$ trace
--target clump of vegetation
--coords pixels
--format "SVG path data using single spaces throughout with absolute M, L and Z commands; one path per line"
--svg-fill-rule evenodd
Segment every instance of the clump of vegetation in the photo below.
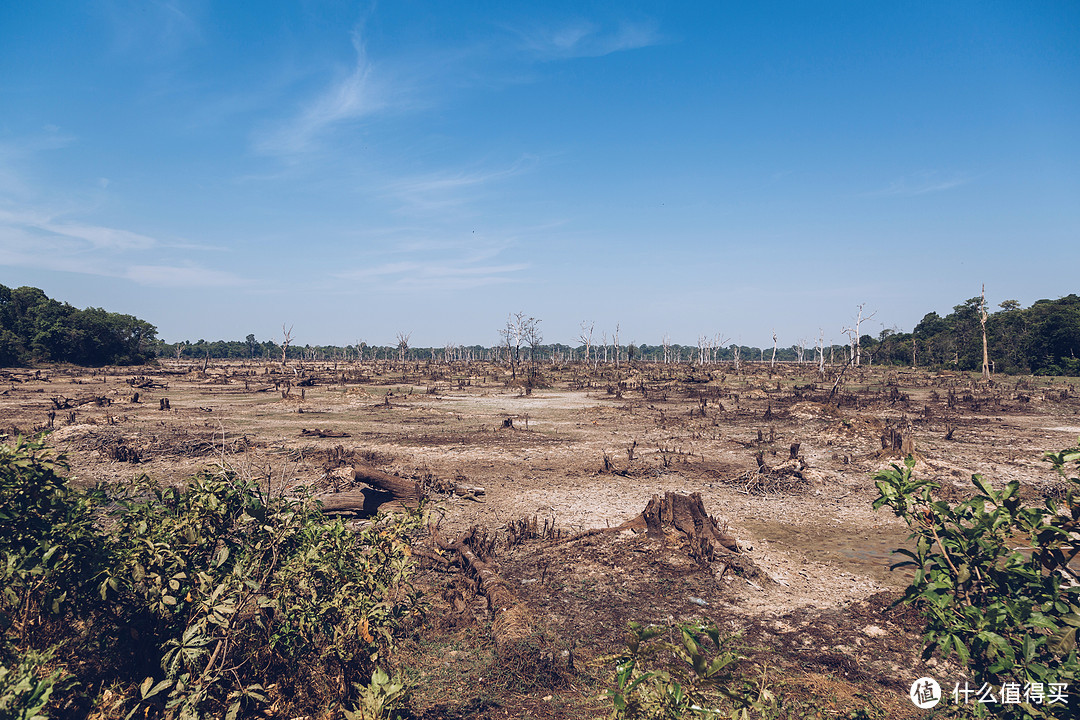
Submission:
M 0 367 L 20 366 L 35 362 L 63 362 L 91 366 L 141 364 L 153 358 L 157 329 L 152 325 L 133 316 L 108 312 L 99 308 L 80 309 L 47 297 L 40 289 L 31 287 L 9 288 L 0 284 Z
M 1033 718 L 1074 717 L 1080 694 L 1074 683 L 1078 674 L 1077 631 L 1080 626 L 1080 575 L 1070 564 L 1080 551 L 1080 478 L 1068 476 L 1080 466 L 1080 447 L 1046 456 L 1070 486 L 1063 502 L 1049 498 L 1042 507 L 1025 506 L 1020 499 L 1018 482 L 1010 482 L 999 492 L 981 475 L 972 476 L 977 495 L 955 505 L 934 498 L 935 483 L 913 477 L 914 460 L 909 456 L 903 467 L 895 465 L 875 477 L 879 495 L 873 507 L 888 506 L 911 527 L 916 549 L 895 551 L 909 558 L 893 567 L 913 567 L 914 576 L 901 601 L 917 607 L 927 619 L 924 658 L 936 653 L 944 659 L 955 655 L 971 675 L 972 684 L 942 689 L 964 710 L 1022 720 Z M 974 701 L 984 689 L 999 701 L 992 705 Z M 1006 691 L 1015 702 L 1003 702 Z
M 229 470 L 198 475 L 184 488 L 159 488 L 146 476 L 126 487 L 100 487 L 86 494 L 71 488 L 63 477 L 64 463 L 38 442 L 21 441 L 0 448 L 0 579 L 4 587 L 0 613 L 0 716 L 32 718 L 79 707 L 130 717 L 194 718 L 209 715 L 237 718 L 258 708 L 315 713 L 332 708 L 377 710 L 388 718 L 408 692 L 385 671 L 396 634 L 416 600 L 409 583 L 409 547 L 406 534 L 420 523 L 417 514 L 385 517 L 359 531 L 325 517 L 308 495 L 271 496 Z
M 711 718 L 716 717 L 749 718 L 751 710 L 759 717 L 775 705 L 775 697 L 763 682 L 755 682 L 739 672 L 744 659 L 735 648 L 736 638 L 723 636 L 715 625 L 709 622 L 681 624 L 675 628 L 643 627 L 637 623 L 630 623 L 626 650 L 617 660 L 613 689 L 607 691 L 613 706 L 613 718 L 638 720 L 668 718 Z

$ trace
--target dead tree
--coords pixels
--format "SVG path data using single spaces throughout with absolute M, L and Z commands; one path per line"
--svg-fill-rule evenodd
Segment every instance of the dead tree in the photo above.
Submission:
M 523 340 L 530 346 L 530 362 L 535 370 L 536 358 L 543 340 L 543 335 L 540 329 L 540 319 L 530 318 L 522 325 L 522 334 Z
M 585 364 L 587 369 L 589 365 L 592 352 L 591 352 L 594 330 L 594 322 L 582 321 L 579 339 L 585 346 Z
M 819 370 L 819 374 L 824 378 L 824 364 L 823 341 L 824 332 L 823 329 L 819 328 L 819 337 L 817 345 L 817 349 Z
M 985 290 L 985 284 L 983 284 L 980 302 L 980 319 L 982 334 L 983 355 L 982 362 L 982 373 L 984 380 L 990 381 L 990 365 L 988 355 L 988 347 L 986 327 L 988 316 L 986 311 Z
M 516 380 L 516 369 L 520 354 L 520 346 L 522 339 L 522 325 L 524 321 L 524 314 L 520 312 L 508 315 L 505 326 L 498 331 L 502 339 L 502 345 L 506 348 L 507 360 L 512 372 L 512 380 Z
M 397 346 L 400 366 L 403 374 L 405 370 L 405 358 L 409 348 L 409 341 L 411 337 L 411 332 L 399 331 L 397 334 Z
M 772 334 L 773 344 L 772 354 L 771 359 L 770 368 L 775 366 L 777 346 L 777 335 L 774 329 Z
M 866 303 L 858 304 L 858 312 L 855 324 L 853 328 L 845 328 L 841 331 L 848 335 L 851 348 L 851 362 L 855 367 L 859 367 L 861 363 L 861 349 L 860 332 L 861 322 L 872 319 L 876 315 L 876 311 L 863 318 L 863 310 Z
M 617 322 L 614 334 L 613 339 L 615 355 L 615 359 L 616 369 L 618 370 L 620 363 L 620 353 L 619 336 L 620 326 Z
M 282 356 L 281 363 L 283 367 L 286 365 L 287 351 L 292 341 L 292 334 L 293 326 L 290 325 L 287 330 L 283 322 L 282 329 L 283 333 L 282 352 Z

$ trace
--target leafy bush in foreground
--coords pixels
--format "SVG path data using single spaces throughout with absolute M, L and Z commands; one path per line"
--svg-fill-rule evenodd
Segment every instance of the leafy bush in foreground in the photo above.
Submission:
M 607 691 L 613 706 L 613 718 L 631 720 L 679 718 L 705 718 L 724 717 L 748 719 L 752 710 L 758 717 L 774 705 L 774 696 L 764 685 L 753 682 L 735 673 L 743 659 L 733 648 L 733 638 L 723 636 L 713 623 L 704 622 L 684 624 L 674 628 L 644 627 L 630 622 L 626 652 L 617 659 L 614 689 Z
M 1049 498 L 1043 507 L 1024 506 L 1019 497 L 1019 484 L 1013 481 L 997 492 L 983 476 L 972 476 L 977 495 L 954 506 L 931 495 L 939 487 L 928 480 L 913 478 L 914 459 L 908 458 L 903 467 L 895 465 L 875 476 L 879 495 L 873 507 L 888 506 L 911 527 L 915 549 L 895 551 L 909 559 L 893 567 L 912 567 L 915 574 L 901 601 L 919 608 L 927 620 L 924 657 L 937 653 L 944 658 L 955 654 L 972 675 L 970 687 L 943 688 L 947 702 L 953 689 L 960 707 L 977 715 L 992 712 L 997 716 L 1017 719 L 1075 717 L 1080 699 L 1075 683 L 1078 669 L 1077 630 L 1080 625 L 1080 588 L 1077 570 L 1069 565 L 1080 551 L 1080 478 L 1067 476 L 1070 468 L 1080 467 L 1080 447 L 1046 456 L 1070 484 L 1063 504 Z M 979 703 L 965 691 L 990 690 L 997 703 Z M 1020 693 L 1016 702 L 1001 702 L 1004 691 Z M 1063 696 L 1051 703 L 1052 693 Z
M 160 488 L 144 476 L 125 488 L 117 486 L 80 494 L 62 480 L 63 459 L 51 456 L 41 443 L 20 441 L 13 447 L 0 446 L 0 567 L 4 588 L 0 612 L 1 707 L 0 717 L 33 717 L 44 709 L 99 702 L 90 697 L 108 685 L 115 700 L 108 712 L 126 711 L 128 716 L 193 718 L 208 714 L 235 718 L 258 706 L 323 711 L 332 706 L 347 707 L 370 694 L 369 684 L 393 646 L 394 633 L 414 600 L 408 581 L 409 550 L 405 534 L 419 523 L 416 515 L 385 518 L 358 531 L 324 517 L 309 497 L 270 497 L 232 472 L 201 473 L 185 489 Z M 28 665 L 46 665 L 35 652 L 52 653 L 53 682 L 66 673 L 81 684 L 78 691 L 54 692 L 51 685 L 20 690 Z

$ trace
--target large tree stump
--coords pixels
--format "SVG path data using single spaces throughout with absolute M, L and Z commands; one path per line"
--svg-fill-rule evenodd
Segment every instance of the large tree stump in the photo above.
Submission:
M 692 543 L 696 541 L 717 544 L 733 552 L 739 552 L 738 544 L 734 538 L 722 532 L 716 520 L 706 513 L 700 493 L 694 493 L 690 495 L 668 492 L 662 498 L 654 494 L 642 514 L 648 536 L 657 539 L 662 539 L 670 532 L 680 535 Z

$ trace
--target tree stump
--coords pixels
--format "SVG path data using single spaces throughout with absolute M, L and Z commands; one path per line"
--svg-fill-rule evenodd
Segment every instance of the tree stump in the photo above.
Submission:
M 715 519 L 708 515 L 704 508 L 700 493 L 688 495 L 668 492 L 662 498 L 657 495 L 653 496 L 642 513 L 647 535 L 655 539 L 664 539 L 667 533 L 677 534 L 692 542 L 717 544 L 733 552 L 739 552 L 738 544 L 735 539 L 721 531 Z

